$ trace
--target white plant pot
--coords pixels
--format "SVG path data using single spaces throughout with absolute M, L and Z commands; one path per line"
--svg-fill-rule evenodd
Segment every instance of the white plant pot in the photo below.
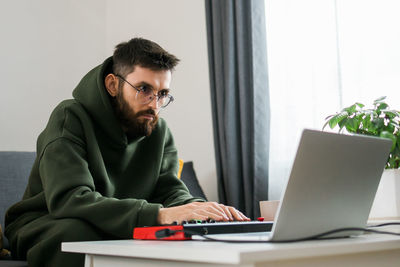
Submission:
M 381 179 L 369 217 L 369 219 L 400 219 L 400 169 L 385 169 L 382 175 Z

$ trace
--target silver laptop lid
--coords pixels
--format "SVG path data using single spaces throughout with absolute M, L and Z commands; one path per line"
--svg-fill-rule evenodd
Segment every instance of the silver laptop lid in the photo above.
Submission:
M 335 229 L 347 227 L 365 227 L 376 192 L 391 146 L 391 140 L 357 135 L 346 135 L 305 129 L 302 134 L 289 179 L 280 204 L 272 231 L 271 240 L 287 240 L 307 237 Z M 341 236 L 358 233 L 342 233 L 335 236 Z

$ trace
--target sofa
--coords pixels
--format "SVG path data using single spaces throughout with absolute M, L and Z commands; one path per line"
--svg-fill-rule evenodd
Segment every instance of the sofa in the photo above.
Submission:
M 36 154 L 35 152 L 18 152 L 0 151 L 0 224 L 4 230 L 4 218 L 6 210 L 13 204 L 20 200 L 22 198 Z M 4 256 L 0 261 L 0 266 L 5 267 L 12 266 L 17 267 L 28 266 L 26 261 L 13 261 L 10 256 Z M 8 239 L 3 234 L 3 248 L 0 243 L 0 249 L 9 249 Z
M 6 211 L 11 205 L 21 200 L 28 181 L 29 175 L 36 156 L 36 152 L 28 152 L 0 151 L 0 224 L 4 230 L 4 219 Z M 186 185 L 193 196 L 207 199 L 201 187 L 198 182 L 192 161 L 188 161 L 183 163 L 180 178 Z M 13 261 L 10 256 L 5 256 L 0 259 L 0 267 L 23 267 L 27 266 L 27 262 L 23 261 Z M 7 238 L 3 234 L 3 247 L 0 243 L 0 252 L 3 248 L 9 250 L 9 246 Z

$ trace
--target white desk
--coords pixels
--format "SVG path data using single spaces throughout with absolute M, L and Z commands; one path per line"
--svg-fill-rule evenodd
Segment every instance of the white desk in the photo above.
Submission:
M 70 242 L 62 244 L 62 252 L 86 253 L 85 267 L 113 267 L 138 266 L 145 267 L 174 266 L 178 267 L 185 266 L 210 266 L 226 267 L 241 266 L 245 267 L 278 266 L 282 267 L 295 266 L 321 266 L 325 267 L 342 266 L 377 266 L 381 267 L 392 266 L 400 266 L 400 236 L 367 234 L 359 237 L 285 244 L 238 244 L 202 241 L 151 241 L 127 240 L 80 242 Z

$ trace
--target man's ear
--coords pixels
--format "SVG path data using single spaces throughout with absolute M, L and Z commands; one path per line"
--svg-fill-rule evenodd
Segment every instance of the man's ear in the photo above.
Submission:
M 114 97 L 117 95 L 118 91 L 119 80 L 115 75 L 110 73 L 105 78 L 105 86 L 108 93 L 113 97 Z

